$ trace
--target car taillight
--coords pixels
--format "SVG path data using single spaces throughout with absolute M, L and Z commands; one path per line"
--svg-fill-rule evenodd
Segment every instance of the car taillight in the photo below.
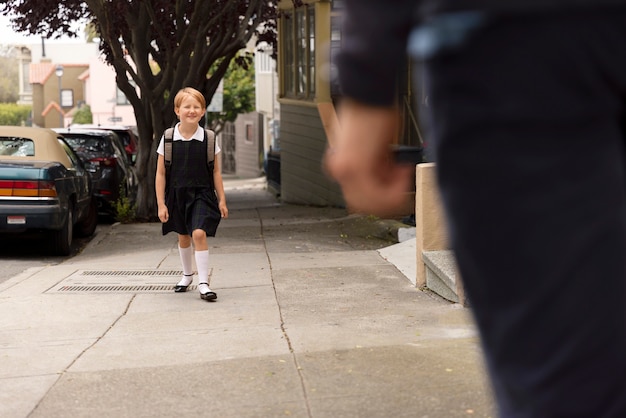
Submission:
M 93 163 L 100 166 L 105 167 L 113 167 L 117 165 L 117 159 L 114 157 L 101 157 L 97 158 L 94 158 L 90 160 Z
M 39 181 L 39 196 L 42 197 L 57 197 L 57 193 L 55 183 L 54 181 Z
M 0 196 L 36 197 L 57 197 L 56 187 L 54 181 L 32 181 L 10 180 L 0 180 Z

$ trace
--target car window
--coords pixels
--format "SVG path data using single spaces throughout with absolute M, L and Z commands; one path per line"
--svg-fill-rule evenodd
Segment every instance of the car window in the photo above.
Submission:
M 108 152 L 110 149 L 107 143 L 103 138 L 95 136 L 70 136 L 66 135 L 65 138 L 68 143 L 76 152 L 83 153 L 99 153 Z
M 130 137 L 128 133 L 123 131 L 115 131 L 115 132 L 120 138 L 124 146 L 126 146 L 130 145 Z
M 111 144 L 115 150 L 115 152 L 118 156 L 120 158 L 127 160 L 126 152 L 125 151 L 122 144 L 120 143 L 119 138 L 112 138 Z
M 34 143 L 31 139 L 27 138 L 17 137 L 0 137 L 0 155 L 11 156 L 35 156 Z
M 81 165 L 80 161 L 78 157 L 69 145 L 61 138 L 57 138 L 57 139 L 68 156 L 70 160 L 73 167 L 80 167 Z

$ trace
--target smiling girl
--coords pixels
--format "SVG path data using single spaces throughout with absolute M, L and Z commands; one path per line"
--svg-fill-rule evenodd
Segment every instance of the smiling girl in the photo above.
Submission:
M 157 151 L 158 155 L 155 185 L 159 218 L 162 223 L 163 235 L 175 231 L 178 235 L 178 245 L 183 274 L 181 279 L 174 288 L 174 292 L 186 292 L 193 279 L 193 259 L 195 258 L 199 282 L 198 289 L 202 300 L 213 301 L 218 297 L 209 287 L 209 255 L 207 236 L 214 237 L 221 218 L 227 218 L 228 214 L 219 158 L 215 158 L 211 163 L 207 161 L 207 138 L 205 129 L 198 124 L 206 110 L 206 102 L 204 97 L 198 90 L 188 87 L 180 90 L 176 95 L 174 101 L 174 110 L 179 120 L 173 130 L 172 157 L 170 172 L 166 178 L 164 135 L 162 136 Z M 215 155 L 221 151 L 216 141 L 215 146 Z

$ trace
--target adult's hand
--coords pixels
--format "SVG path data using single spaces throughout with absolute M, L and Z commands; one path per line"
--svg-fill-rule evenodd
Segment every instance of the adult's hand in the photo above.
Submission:
M 345 100 L 339 111 L 339 128 L 325 155 L 324 162 L 327 173 L 340 184 L 348 209 L 353 212 L 376 215 L 381 217 L 399 214 L 408 202 L 411 183 L 412 166 L 397 164 L 394 160 L 391 147 L 397 135 L 399 116 L 396 109 L 371 107 L 353 101 Z

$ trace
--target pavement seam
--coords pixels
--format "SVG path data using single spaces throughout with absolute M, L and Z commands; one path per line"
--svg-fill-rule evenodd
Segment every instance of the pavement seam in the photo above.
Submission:
M 286 342 L 299 378 L 308 417 L 312 418 L 311 408 L 301 367 L 299 363 L 289 336 L 286 330 L 281 306 L 278 299 L 278 295 L 275 283 L 271 259 L 268 250 L 264 234 L 264 230 L 263 219 L 257 207 L 256 209 L 257 215 L 259 219 L 260 229 L 260 236 L 262 240 L 265 254 L 268 262 L 271 281 L 279 315 L 281 332 Z
M 37 403 L 28 415 L 28 417 L 32 416 L 37 410 L 40 406 L 43 401 L 50 392 L 56 385 L 63 376 L 67 374 L 70 368 L 86 353 L 105 337 L 122 318 L 126 316 L 134 300 L 137 296 L 137 294 L 133 294 L 126 307 L 123 313 L 116 318 L 113 322 L 102 335 L 97 338 L 93 343 L 80 352 L 80 354 L 73 359 L 68 366 L 65 367 L 63 371 L 59 373 L 59 375 L 55 382 L 50 386 L 46 392 Z

